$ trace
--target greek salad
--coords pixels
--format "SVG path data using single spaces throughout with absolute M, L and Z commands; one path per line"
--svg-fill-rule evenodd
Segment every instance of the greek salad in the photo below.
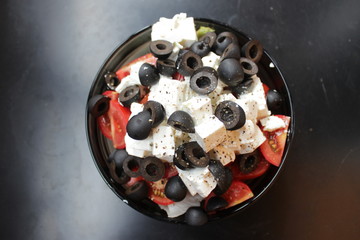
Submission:
M 107 163 L 112 179 L 123 187 L 129 200 L 141 202 L 145 199 L 150 199 L 166 212 L 169 219 L 182 216 L 189 225 L 201 225 L 206 223 L 209 215 L 244 202 L 254 196 L 248 182 L 263 175 L 271 165 L 279 166 L 281 162 L 290 121 L 290 117 L 283 115 L 273 115 L 272 112 L 281 109 L 284 100 L 280 93 L 264 84 L 258 76 L 258 63 L 263 55 L 263 47 L 258 40 L 249 40 L 246 44 L 240 45 L 235 34 L 231 32 L 217 32 L 208 27 L 195 28 L 194 19 L 181 12 L 170 19 L 162 18 L 152 26 L 151 41 L 149 45 L 149 53 L 127 64 L 114 72 L 109 72 L 103 77 L 109 89 L 102 94 L 93 96 L 89 101 L 88 108 L 91 115 L 96 118 L 98 127 L 103 135 L 112 142 L 115 150 L 110 154 Z

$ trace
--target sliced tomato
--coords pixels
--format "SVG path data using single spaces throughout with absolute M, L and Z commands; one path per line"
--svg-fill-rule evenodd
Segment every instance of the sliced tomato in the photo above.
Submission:
M 269 168 L 270 166 L 269 162 L 264 159 L 261 159 L 256 168 L 250 173 L 245 174 L 241 172 L 240 172 L 239 168 L 238 163 L 237 161 L 231 164 L 230 166 L 233 176 L 234 179 L 242 181 L 243 180 L 253 179 L 259 177 L 265 173 Z
M 148 183 L 150 187 L 149 194 L 149 198 L 154 202 L 160 205 L 169 205 L 174 203 L 175 202 L 171 200 L 166 197 L 164 193 L 165 192 L 165 188 L 167 181 L 168 180 L 164 178 L 156 182 L 148 182 Z
M 253 197 L 254 196 L 251 190 L 246 184 L 242 182 L 234 179 L 228 190 L 222 195 L 221 196 L 230 204 L 226 207 L 228 208 L 234 206 L 243 202 Z
M 104 136 L 112 140 L 114 148 L 121 149 L 125 148 L 125 142 L 124 138 L 126 133 L 126 127 L 130 114 L 130 110 L 119 103 L 118 100 L 119 93 L 112 91 L 107 91 L 102 94 L 111 98 L 109 105 L 109 109 L 107 113 L 99 117 L 97 121 L 98 121 L 99 127 Z
M 185 77 L 184 79 L 184 76 L 177 72 L 174 74 L 173 74 L 172 78 L 176 80 L 183 81 L 184 81 Z
M 132 186 L 134 184 L 139 181 L 143 180 L 145 179 L 141 176 L 137 177 L 131 177 L 129 181 L 123 185 L 123 186 L 127 188 Z
M 268 162 L 276 166 L 279 166 L 281 162 L 283 154 L 287 136 L 287 132 L 289 125 L 290 121 L 290 117 L 282 115 L 274 115 L 282 119 L 285 123 L 285 127 L 272 132 L 264 131 L 263 132 L 266 138 L 266 141 L 260 146 L 260 150 L 263 155 Z
M 270 89 L 265 83 L 262 83 L 265 94 L 265 97 Z
M 100 130 L 105 137 L 111 140 L 112 140 L 111 129 L 111 127 L 110 120 L 107 114 L 106 114 L 99 116 L 97 119 L 97 123 L 100 129 Z
M 116 73 L 117 76 L 119 80 L 120 80 L 129 75 L 130 74 L 131 66 L 136 63 L 139 62 L 145 62 L 149 63 L 153 65 L 157 64 L 156 63 L 157 58 L 153 55 L 153 54 L 149 53 L 136 59 L 127 64 L 119 69 Z

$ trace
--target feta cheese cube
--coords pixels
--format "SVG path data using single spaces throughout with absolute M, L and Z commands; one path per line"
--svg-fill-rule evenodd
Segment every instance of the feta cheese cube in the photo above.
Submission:
M 244 100 L 248 98 L 250 98 L 256 101 L 257 103 L 257 111 L 258 109 L 257 116 L 257 120 L 261 119 L 270 115 L 272 113 L 268 110 L 266 102 L 265 94 L 261 80 L 257 77 L 253 77 L 253 83 L 248 93 L 240 95 L 238 99 Z
M 186 101 L 192 98 L 193 97 L 199 96 L 196 92 L 191 89 L 190 84 L 190 77 L 188 77 L 186 76 L 184 81 L 183 82 L 185 85 L 184 90 L 184 94 L 183 101 Z
M 216 116 L 212 115 L 208 115 L 201 124 L 195 126 L 195 133 L 191 133 L 189 134 L 190 136 L 193 141 L 197 141 L 200 146 L 204 149 L 204 151 L 208 152 L 222 142 L 223 142 L 226 136 L 226 130 L 224 125 Z
M 164 106 L 166 113 L 167 119 L 174 111 L 179 110 L 179 107 L 183 101 L 185 88 L 186 88 L 186 84 L 183 82 L 177 81 L 165 76 L 160 76 L 159 82 L 151 87 L 148 99 L 156 101 L 160 103 Z
M 192 207 L 196 207 L 200 206 L 200 203 L 202 200 L 204 198 L 197 194 L 193 196 L 189 193 L 188 193 L 184 199 L 182 201 L 178 202 L 174 202 L 173 204 L 167 205 L 159 205 L 159 207 L 167 212 L 167 216 L 170 218 L 174 218 L 184 214 L 187 210 L 188 208 Z
M 211 151 L 211 157 L 215 159 L 220 161 L 224 166 L 231 162 L 235 161 L 236 157 L 234 150 L 227 148 L 221 144 L 217 146 Z
M 172 19 L 160 18 L 157 23 L 153 24 L 152 28 L 151 37 L 152 41 L 159 40 L 166 40 L 173 43 L 176 42 L 180 44 L 185 47 L 190 47 L 197 39 L 196 31 L 194 23 L 194 19 L 191 17 L 187 18 L 186 13 L 181 13 L 175 15 Z
M 254 122 L 250 120 L 246 120 L 246 121 L 243 127 L 236 131 L 240 132 L 239 133 L 239 136 L 240 144 L 244 144 L 253 141 L 252 137 L 254 136 L 255 132 L 255 126 Z
M 256 121 L 258 112 L 258 105 L 257 101 L 253 99 L 250 95 L 247 95 L 247 96 L 241 99 L 239 99 L 235 100 L 236 103 L 242 107 L 245 113 L 246 119 L 249 120 Z
M 234 102 L 238 99 L 231 93 L 227 93 L 229 92 L 222 94 L 218 97 L 216 104 L 217 105 L 219 105 L 221 102 L 226 101 L 232 101 Z
M 151 135 L 146 138 L 147 139 L 141 140 L 136 140 L 132 138 L 126 133 L 125 137 L 126 151 L 131 155 L 143 158 L 144 157 L 150 156 L 152 154 L 153 144 L 153 138 Z
M 224 140 L 220 145 L 224 146 L 225 147 L 234 151 L 239 149 L 240 141 L 240 132 L 236 130 L 232 131 L 226 131 L 226 135 Z
M 261 125 L 265 128 L 262 130 L 271 132 L 281 128 L 284 128 L 285 126 L 285 122 L 280 118 L 276 116 L 270 116 L 265 118 L 264 118 L 260 120 Z
M 143 111 L 144 105 L 136 102 L 133 102 L 130 106 L 131 115 L 130 115 L 129 119 L 141 112 Z
M 240 144 L 240 150 L 235 154 L 245 154 L 250 153 L 256 150 L 266 139 L 266 138 L 259 127 L 255 124 L 254 127 L 254 135 L 252 136 L 252 140 L 247 142 L 248 143 Z
M 206 56 L 202 58 L 203 65 L 204 67 L 206 66 L 216 69 L 218 69 L 220 62 L 220 56 L 219 56 L 213 52 L 211 50 L 210 53 Z
M 184 143 L 188 142 L 192 141 L 191 140 L 190 136 L 186 133 L 179 130 L 175 130 L 175 146 L 176 148 Z
M 209 170 L 208 167 L 204 167 L 206 168 L 194 168 L 187 170 L 182 170 L 178 168 L 177 168 L 180 177 L 186 186 L 191 195 L 199 194 L 202 197 L 206 198 L 215 187 L 216 187 L 217 183 L 214 177 Z
M 153 155 L 161 159 L 165 160 L 169 162 L 172 162 L 175 151 L 175 141 L 174 130 L 172 127 L 168 126 L 161 126 L 161 125 L 153 129 L 153 146 L 152 151 Z
M 189 113 L 192 117 L 196 125 L 200 124 L 205 118 L 206 120 L 206 116 L 214 114 L 213 113 L 213 112 L 210 98 L 206 96 L 195 96 L 197 97 L 193 97 L 187 101 L 182 104 L 183 105 L 183 109 Z

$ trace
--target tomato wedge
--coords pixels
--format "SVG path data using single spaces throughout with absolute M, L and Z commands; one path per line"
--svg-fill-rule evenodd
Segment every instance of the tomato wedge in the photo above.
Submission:
M 266 141 L 260 146 L 260 150 L 263 155 L 268 162 L 276 166 L 279 166 L 281 162 L 283 154 L 287 136 L 287 132 L 289 125 L 290 121 L 290 117 L 282 115 L 274 115 L 282 119 L 285 123 L 285 127 L 272 132 L 264 131 L 263 132 L 266 138 Z
M 183 81 L 184 81 L 185 77 L 184 79 L 184 76 L 177 72 L 174 74 L 173 74 L 172 78 L 176 80 Z
M 156 182 L 148 182 L 148 183 L 150 187 L 149 194 L 149 198 L 154 202 L 160 205 L 169 205 L 174 203 L 175 202 L 171 200 L 166 197 L 164 193 L 165 192 L 165 188 L 167 181 L 168 180 L 164 178 Z
M 125 142 L 124 138 L 126 133 L 126 127 L 130 114 L 130 110 L 127 108 L 122 106 L 118 101 L 119 92 L 111 91 L 107 91 L 102 94 L 111 98 L 109 105 L 109 109 L 107 113 L 99 117 L 98 117 L 97 121 L 100 129 L 103 135 L 109 139 L 112 140 L 114 148 L 121 149 L 125 148 Z
M 119 80 L 120 80 L 129 75 L 130 74 L 131 66 L 136 63 L 139 62 L 145 62 L 149 63 L 153 65 L 157 64 L 156 63 L 157 58 L 153 55 L 153 54 L 149 53 L 136 59 L 127 64 L 119 69 L 116 73 L 117 76 Z
M 265 173 L 269 168 L 270 167 L 270 163 L 264 159 L 262 159 L 258 164 L 255 170 L 247 174 L 240 172 L 238 164 L 238 162 L 235 162 L 230 165 L 230 168 L 232 172 L 233 176 L 234 179 L 242 181 L 243 180 L 253 179 L 259 177 Z
M 234 179 L 228 190 L 222 195 L 221 196 L 230 204 L 226 207 L 228 208 L 234 206 L 247 200 L 253 197 L 254 195 L 251 190 L 246 184 L 242 182 Z
M 264 83 L 262 83 L 265 94 L 265 96 L 266 96 L 270 88 Z

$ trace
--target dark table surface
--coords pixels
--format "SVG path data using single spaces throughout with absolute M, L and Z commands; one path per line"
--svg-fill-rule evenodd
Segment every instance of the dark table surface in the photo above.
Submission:
M 285 1 L 251 1 L 247 0 L 229 1 L 162 1 L 158 0 L 146 1 L 69 1 L 14 0 L 2 1 L 0 9 L 1 47 L 0 66 L 1 158 L 0 183 L 1 187 L 0 208 L 0 239 L 246 239 L 359 239 L 360 233 L 360 110 L 360 30 L 360 2 L 355 0 Z M 198 228 L 163 223 L 140 214 L 119 200 L 107 186 L 99 174 L 92 160 L 86 140 L 84 115 L 86 101 L 90 86 L 100 66 L 113 49 L 131 34 L 156 21 L 162 16 L 170 17 L 179 12 L 187 12 L 190 16 L 216 19 L 234 26 L 260 40 L 271 55 L 276 59 L 284 74 L 292 94 L 296 116 L 296 127 L 295 136 L 284 170 L 268 193 L 250 208 L 233 217 Z

